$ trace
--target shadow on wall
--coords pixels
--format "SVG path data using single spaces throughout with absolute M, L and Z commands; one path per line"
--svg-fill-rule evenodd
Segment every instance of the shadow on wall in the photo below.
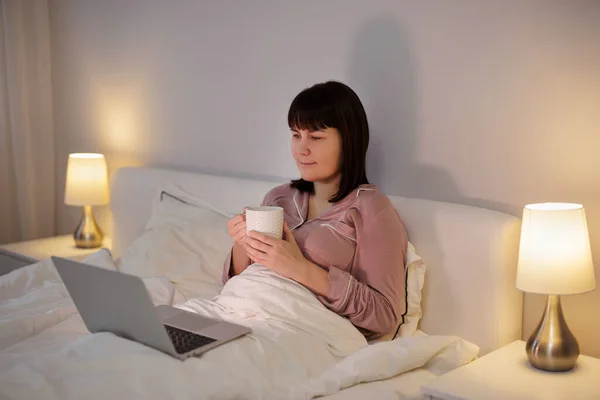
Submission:
M 365 105 L 371 131 L 371 140 L 367 160 L 367 171 L 370 180 L 378 185 L 386 194 L 451 202 L 482 207 L 515 215 L 515 207 L 486 200 L 469 198 L 460 193 L 459 188 L 449 172 L 436 166 L 420 164 L 416 156 L 417 150 L 419 90 L 417 86 L 417 69 L 412 58 L 409 35 L 397 20 L 385 16 L 368 21 L 358 30 L 349 61 L 349 82 L 358 92 Z M 420 229 L 428 239 L 418 250 L 425 260 L 443 260 L 445 256 L 441 252 L 441 243 L 434 214 L 425 220 L 419 221 Z M 446 292 L 439 295 L 447 299 L 447 305 L 450 309 L 454 306 L 452 288 L 439 284 L 436 290 Z M 423 291 L 423 310 L 428 308 L 428 293 L 431 283 L 426 279 Z M 438 275 L 448 273 L 442 269 L 437 271 Z M 407 225 L 408 234 L 411 238 L 411 227 Z
M 482 199 L 469 198 L 461 194 L 457 185 L 449 172 L 436 166 L 420 164 L 416 158 L 417 150 L 419 90 L 417 86 L 417 69 L 414 63 L 409 35 L 398 20 L 385 16 L 366 21 L 358 30 L 350 56 L 348 75 L 351 86 L 358 92 L 365 106 L 371 130 L 371 138 L 367 161 L 367 171 L 370 180 L 378 185 L 386 194 L 436 200 L 478 206 L 520 216 L 520 209 L 510 205 Z
M 439 200 L 451 197 L 459 197 L 458 188 L 449 173 L 440 169 L 418 164 L 415 155 L 418 134 L 417 119 L 418 89 L 416 85 L 416 69 L 413 63 L 408 35 L 397 20 L 387 17 L 381 17 L 366 22 L 357 32 L 349 63 L 349 77 L 364 103 L 368 117 L 371 134 L 370 144 L 367 159 L 367 168 L 368 176 L 372 183 L 376 183 L 386 194 Z M 436 234 L 434 215 L 426 221 L 420 221 L 421 229 L 427 232 L 428 248 L 420 247 L 418 250 L 425 260 L 442 259 L 440 239 Z M 426 280 L 423 290 L 423 310 L 428 310 L 429 289 L 430 283 Z M 448 299 L 448 306 L 453 306 L 453 298 L 449 287 L 442 287 L 447 292 L 440 294 Z M 407 225 L 408 235 L 411 239 L 411 226 Z M 438 274 L 444 273 L 443 268 Z

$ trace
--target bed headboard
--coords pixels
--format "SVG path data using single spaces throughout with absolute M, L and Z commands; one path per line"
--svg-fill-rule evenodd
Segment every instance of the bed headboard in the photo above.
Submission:
M 422 299 L 424 315 L 418 328 L 429 334 L 457 335 L 480 346 L 482 355 L 513 341 L 521 338 L 522 316 L 522 293 L 515 288 L 517 254 L 519 238 L 520 220 L 513 216 L 477 207 L 425 200 L 390 196 L 406 225 L 410 240 L 428 265 Z M 281 182 L 260 181 L 162 169 L 129 167 L 120 169 L 114 174 L 111 183 L 112 239 L 114 256 L 118 257 L 143 230 L 150 215 L 152 200 L 158 191 L 168 182 L 176 183 L 227 212 L 237 213 L 246 205 L 260 203 L 268 190 Z

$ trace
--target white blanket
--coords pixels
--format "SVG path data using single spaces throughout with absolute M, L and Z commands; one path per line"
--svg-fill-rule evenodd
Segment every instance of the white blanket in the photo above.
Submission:
M 76 312 L 75 306 L 70 299 L 68 293 L 50 259 L 18 269 L 0 277 L 0 348 L 1 350 L 57 324 Z
M 216 317 L 250 327 L 253 333 L 182 362 L 153 349 L 108 333 L 90 335 L 76 313 L 57 325 L 0 352 L 0 398 L 14 399 L 37 398 L 53 399 L 138 398 L 143 399 L 184 398 L 220 399 L 245 398 L 259 399 L 284 398 L 312 398 L 318 395 L 328 395 L 355 384 L 392 376 L 419 367 L 448 370 L 463 364 L 477 355 L 477 348 L 459 339 L 430 336 L 404 339 L 369 346 L 362 335 L 347 320 L 328 310 L 305 288 L 292 281 L 282 278 L 261 265 L 252 265 L 242 274 L 230 280 L 214 300 L 192 299 L 179 307 L 208 316 Z
M 51 259 L 46 259 L 36 263 L 20 268 L 0 277 L 0 350 L 8 347 L 49 328 L 77 313 L 76 309 Z M 160 277 L 142 278 L 155 305 L 181 303 L 184 299 L 167 279 Z M 89 264 L 109 269 L 115 269 L 112 259 L 106 259 L 101 252 L 98 256 L 89 260 Z
M 342 390 L 362 383 L 380 381 L 423 367 L 435 375 L 441 375 L 469 362 L 477 356 L 479 348 L 475 345 L 456 337 L 448 336 L 429 336 L 421 333 L 416 336 L 375 344 L 361 350 L 330 367 L 319 376 L 297 384 L 291 387 L 287 397 L 291 399 L 311 399 L 317 397 L 335 394 Z

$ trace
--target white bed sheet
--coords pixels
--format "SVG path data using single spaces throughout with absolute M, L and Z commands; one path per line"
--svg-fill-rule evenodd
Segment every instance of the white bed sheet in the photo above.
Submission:
M 237 277 L 214 302 L 199 298 L 185 302 L 185 308 L 210 316 L 215 316 L 251 326 L 253 334 L 212 350 L 202 356 L 182 363 L 155 350 L 107 333 L 90 335 L 70 300 L 63 289 L 47 291 L 63 284 L 47 277 L 53 267 L 47 263 L 45 267 L 26 267 L 20 273 L 36 285 L 23 285 L 21 295 L 16 284 L 7 299 L 9 303 L 30 295 L 39 307 L 24 307 L 18 319 L 3 318 L 2 335 L 12 341 L 0 353 L 0 398 L 104 398 L 125 395 L 134 398 L 162 398 L 173 395 L 174 387 L 178 397 L 197 396 L 204 398 L 276 398 L 283 392 L 286 398 L 311 398 L 317 394 L 361 398 L 368 392 L 391 398 L 418 398 L 420 384 L 435 375 L 431 370 L 431 361 L 440 359 L 440 351 L 455 351 L 445 369 L 455 368 L 475 356 L 477 348 L 458 338 L 435 336 L 423 336 L 420 343 L 410 343 L 411 337 L 382 345 L 394 346 L 374 352 L 348 321 L 326 310 L 306 289 L 295 283 L 273 275 L 265 268 L 250 268 L 245 277 Z M 183 303 L 186 299 L 163 277 L 143 279 L 155 304 Z M 389 357 L 391 348 L 414 350 L 398 358 L 409 364 L 391 365 Z M 400 378 L 358 385 L 364 381 L 382 379 L 386 374 L 390 377 L 400 374 Z M 33 327 L 22 336 L 16 328 L 24 324 Z M 371 358 L 371 366 L 364 371 L 358 367 L 365 366 L 363 357 Z M 204 296 L 212 296 L 214 288 L 208 286 Z M 57 303 L 46 302 L 50 294 L 56 298 Z M 281 301 L 283 292 L 290 301 Z M 0 315 L 6 315 L 0 306 Z
M 54 357 L 62 353 L 76 353 L 83 348 L 81 341 L 91 336 L 85 329 L 79 315 L 74 315 L 36 336 L 23 341 L 0 353 L 0 397 L 8 399 L 41 398 L 50 399 L 91 398 L 125 397 L 134 399 L 188 398 L 237 398 L 232 393 L 221 389 L 231 385 L 231 379 L 235 380 L 235 373 L 221 377 L 219 395 L 210 395 L 202 391 L 207 382 L 198 378 L 181 381 L 179 375 L 196 372 L 189 362 L 181 363 L 162 355 L 157 359 L 151 349 L 107 335 L 101 339 L 97 334 L 93 346 L 105 345 L 102 352 L 120 352 L 111 362 L 113 369 L 91 361 L 90 354 L 71 367 L 91 369 L 76 374 L 62 363 L 53 365 L 53 374 L 48 370 L 27 369 L 36 362 L 20 363 L 24 359 Z M 435 378 L 443 370 L 432 370 L 430 366 L 409 370 L 387 379 L 358 384 L 319 398 L 331 400 L 396 399 L 424 399 L 419 387 Z M 244 398 L 284 398 L 277 396 L 271 396 L 258 387 L 243 390 Z M 293 397 L 288 391 L 285 398 L 296 399 L 313 398 L 314 392 L 296 390 Z M 160 381 L 159 387 L 151 385 L 145 386 L 144 381 Z M 59 374 L 67 374 L 70 378 L 63 381 Z M 120 368 L 113 368 L 123 362 L 127 366 Z M 130 372 L 138 369 L 145 369 L 135 373 L 135 378 Z M 45 385 L 52 379 L 54 387 Z M 113 341 L 119 341 L 122 346 L 115 346 Z M 131 357 L 137 357 L 137 361 L 131 362 Z M 253 372 L 263 373 L 262 369 Z M 84 382 L 85 387 L 79 387 Z

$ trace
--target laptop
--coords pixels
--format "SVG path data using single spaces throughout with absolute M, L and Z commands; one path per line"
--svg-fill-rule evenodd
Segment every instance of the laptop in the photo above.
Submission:
M 250 328 L 206 317 L 190 312 L 166 305 L 154 306 L 142 280 L 135 276 L 53 256 L 52 260 L 89 331 L 93 333 L 100 332 L 111 332 L 121 337 L 135 341 L 158 350 L 180 360 L 195 356 L 227 342 L 251 332 Z

